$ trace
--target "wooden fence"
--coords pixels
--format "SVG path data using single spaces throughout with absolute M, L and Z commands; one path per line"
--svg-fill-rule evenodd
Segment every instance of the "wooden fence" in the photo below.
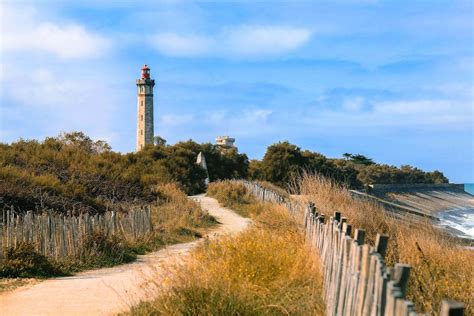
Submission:
M 118 235 L 130 241 L 134 241 L 144 236 L 152 231 L 151 209 L 145 209 L 133 210 L 125 214 L 119 214 L 115 212 L 107 212 L 102 215 L 90 215 L 86 213 L 78 216 L 71 216 L 61 215 L 45 212 L 37 215 L 30 211 L 25 214 L 16 214 L 13 209 L 3 211 L 0 226 L 0 259 L 5 257 L 7 250 L 24 242 L 32 244 L 37 252 L 43 255 L 57 259 L 65 257 L 76 257 L 82 255 L 83 246 L 89 236 L 95 233 L 100 233 L 107 236 Z
M 410 269 L 409 265 L 398 263 L 393 267 L 387 267 L 384 260 L 384 256 L 387 248 L 388 236 L 377 234 L 375 246 L 370 246 L 364 242 L 365 231 L 360 229 L 353 230 L 346 218 L 341 218 L 341 213 L 335 212 L 333 216 L 328 217 L 317 212 L 315 205 L 311 203 L 305 206 L 285 198 L 277 193 L 261 186 L 257 183 L 241 181 L 252 194 L 261 200 L 280 204 L 286 206 L 290 213 L 298 213 L 303 215 L 305 236 L 309 244 L 319 255 L 322 262 L 324 278 L 324 291 L 327 315 L 372 315 L 405 316 L 420 315 L 415 310 L 413 303 L 405 298 Z M 455 316 L 464 314 L 464 304 L 448 300 L 443 300 L 440 312 L 442 316 Z

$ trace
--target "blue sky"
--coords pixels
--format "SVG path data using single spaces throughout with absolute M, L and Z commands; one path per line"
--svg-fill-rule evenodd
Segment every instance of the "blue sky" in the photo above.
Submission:
M 286 140 L 331 157 L 340 157 L 345 152 L 365 154 L 379 162 L 396 165 L 409 164 L 428 170 L 440 169 L 454 182 L 474 182 L 474 25 L 473 5 L 471 1 L 211 1 L 202 2 L 180 1 L 5 1 L 1 2 L 0 73 L 0 141 L 9 142 L 19 139 L 41 139 L 65 131 L 80 130 L 95 138 L 107 140 L 115 150 L 126 152 L 134 150 L 136 121 L 136 92 L 135 81 L 143 64 L 148 63 L 155 81 L 155 133 L 172 143 L 191 138 L 200 142 L 213 142 L 217 135 L 236 136 L 238 148 L 253 158 L 262 158 L 267 146 L 280 140 Z

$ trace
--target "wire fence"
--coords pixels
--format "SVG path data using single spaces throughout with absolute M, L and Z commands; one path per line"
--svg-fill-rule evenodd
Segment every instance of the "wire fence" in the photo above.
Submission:
M 107 212 L 101 215 L 92 215 L 85 213 L 78 216 L 61 215 L 48 212 L 44 212 L 39 215 L 29 211 L 24 214 L 19 214 L 12 208 L 3 211 L 0 226 L 0 259 L 5 258 L 7 251 L 23 243 L 30 243 L 39 254 L 56 259 L 67 257 L 76 257 L 81 255 L 88 238 L 96 233 L 108 236 L 119 236 L 133 242 L 152 232 L 151 208 L 132 210 L 127 213 Z
M 324 291 L 327 315 L 368 315 L 409 316 L 422 315 L 416 312 L 413 302 L 406 299 L 406 291 L 411 267 L 406 264 L 398 263 L 393 267 L 389 267 L 385 264 L 384 257 L 388 243 L 388 236 L 377 234 L 375 247 L 365 243 L 365 231 L 361 229 L 352 229 L 346 218 L 341 218 L 341 213 L 335 212 L 333 216 L 327 216 L 318 212 L 314 204 L 302 205 L 254 182 L 241 181 L 253 195 L 263 201 L 277 203 L 286 207 L 290 213 L 294 214 L 298 213 L 303 216 L 304 232 L 307 241 L 310 245 L 319 255 L 322 262 L 324 278 Z M 440 316 L 451 316 L 464 315 L 465 305 L 459 302 L 444 299 L 441 306 Z

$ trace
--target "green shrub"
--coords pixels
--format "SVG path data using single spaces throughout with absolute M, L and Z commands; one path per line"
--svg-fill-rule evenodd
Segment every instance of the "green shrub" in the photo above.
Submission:
M 17 247 L 8 249 L 6 255 L 6 259 L 4 263 L 0 265 L 0 277 L 44 277 L 49 277 L 65 274 L 60 269 L 53 264 L 44 256 L 35 252 L 33 245 L 26 243 L 20 243 Z
M 131 245 L 130 245 L 125 241 L 117 236 L 107 236 L 100 232 L 95 232 L 87 238 L 84 243 L 84 256 L 83 261 L 87 266 L 92 267 L 112 266 L 118 264 L 130 262 L 136 258 L 136 253 Z

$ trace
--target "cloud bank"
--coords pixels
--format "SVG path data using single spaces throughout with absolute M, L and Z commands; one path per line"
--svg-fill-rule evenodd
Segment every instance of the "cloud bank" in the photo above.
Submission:
M 270 25 L 243 25 L 234 27 L 228 27 L 213 35 L 185 34 L 180 34 L 171 32 L 163 33 L 157 33 L 149 38 L 153 48 L 165 55 L 183 57 L 210 56 L 227 57 L 265 57 L 279 55 L 291 52 L 296 50 L 309 42 L 312 34 L 311 30 L 306 28 L 286 26 Z
M 0 51 L 11 52 L 25 52 L 29 54 L 43 52 L 51 54 L 62 59 L 72 59 L 98 57 L 107 52 L 111 44 L 109 40 L 103 36 L 87 30 L 83 25 L 75 23 L 56 23 L 48 21 L 42 21 L 38 20 L 37 11 L 31 8 L 20 9 L 3 6 L 0 9 L 2 21 Z

